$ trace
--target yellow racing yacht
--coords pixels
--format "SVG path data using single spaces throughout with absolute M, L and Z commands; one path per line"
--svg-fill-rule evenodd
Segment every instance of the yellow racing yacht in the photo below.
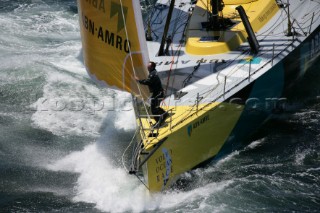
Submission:
M 320 0 L 160 0 L 151 2 L 147 1 L 142 2 L 135 0 L 78 0 L 78 6 L 85 67 L 92 79 L 101 85 L 131 93 L 137 121 L 136 141 L 133 145 L 129 173 L 139 176 L 151 192 L 162 191 L 173 185 L 180 175 L 213 159 L 217 159 L 234 150 L 264 122 L 274 113 L 283 110 L 286 102 L 285 95 L 290 88 L 308 69 L 319 58 L 320 48 Z M 146 86 L 138 84 L 135 78 L 144 79 L 148 76 L 147 66 L 150 60 L 154 62 L 165 91 L 165 96 L 160 105 L 171 115 L 158 126 L 154 126 L 154 116 L 150 112 L 148 101 L 149 91 Z

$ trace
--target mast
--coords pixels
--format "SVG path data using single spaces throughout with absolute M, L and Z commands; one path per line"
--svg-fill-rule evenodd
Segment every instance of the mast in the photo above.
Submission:
M 220 19 L 219 15 L 219 11 L 220 13 L 223 9 L 224 5 L 222 0 L 211 0 L 212 13 L 211 22 L 210 24 L 212 29 L 215 30 L 219 30 L 221 27 L 219 17 Z
M 171 20 L 172 14 L 174 8 L 175 0 L 171 0 L 171 1 L 168 14 L 165 26 L 164 31 L 162 38 L 161 43 L 159 50 L 158 56 L 163 56 L 165 52 L 164 51 L 164 46 L 166 41 L 169 28 Z
M 292 28 L 292 24 L 290 18 L 290 7 L 289 0 L 287 0 L 287 5 L 288 9 L 287 14 L 288 12 L 288 29 L 287 36 L 292 36 L 293 34 L 291 28 Z
M 211 22 L 213 29 L 217 29 L 219 26 L 219 9 L 218 11 L 219 0 L 211 0 L 212 14 L 212 22 Z

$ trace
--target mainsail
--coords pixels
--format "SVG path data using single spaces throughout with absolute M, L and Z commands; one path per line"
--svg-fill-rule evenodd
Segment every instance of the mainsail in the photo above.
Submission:
M 87 70 L 93 79 L 111 88 L 126 91 L 138 96 L 146 97 L 148 94 L 146 87 L 139 87 L 135 80 L 134 75 L 141 79 L 146 77 L 148 73 L 146 66 L 149 60 L 143 26 L 141 10 L 139 1 L 135 0 L 78 0 L 78 4 L 82 41 L 84 62 Z

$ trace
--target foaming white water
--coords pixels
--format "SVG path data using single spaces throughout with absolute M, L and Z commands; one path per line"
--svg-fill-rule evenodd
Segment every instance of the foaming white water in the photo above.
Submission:
M 248 145 L 245 149 L 246 150 L 254 149 L 262 145 L 265 141 L 265 139 L 260 139 L 262 140 L 258 140 L 254 141 Z
M 295 164 L 300 165 L 302 165 L 305 158 L 308 153 L 308 152 L 305 151 L 303 152 L 296 153 L 295 158 Z
M 78 18 L 76 14 L 71 13 L 58 4 L 47 4 L 43 1 L 35 1 L 30 4 L 20 4 L 15 10 L 0 14 L 0 24 L 4 33 L 0 35 L 0 60 L 1 68 L 6 71 L 1 74 L 1 78 L 5 78 L 7 83 L 12 84 L 18 80 L 34 79 L 38 77 L 47 81 L 39 83 L 43 86 L 43 91 L 33 91 L 29 100 L 39 99 L 31 105 L 32 119 L 32 123 L 35 127 L 47 130 L 57 135 L 73 134 L 78 135 L 97 135 L 102 121 L 108 108 L 108 93 L 102 94 L 106 90 L 99 90 L 89 81 L 85 70 L 82 63 L 78 60 L 81 46 Z M 29 109 L 28 105 L 25 109 Z
M 216 169 L 216 167 L 219 167 L 232 160 L 237 156 L 239 155 L 240 151 L 236 150 L 238 151 L 234 151 L 225 157 L 219 160 L 215 165 L 216 166 L 211 168 L 211 169 L 209 168 L 208 172 L 209 171 L 211 172 L 210 170 L 214 170 Z
M 196 188 L 190 191 L 184 192 L 179 191 L 177 192 L 170 192 L 166 194 L 160 195 L 158 193 L 158 195 L 154 197 L 154 202 L 158 202 L 159 206 L 159 208 L 166 209 L 172 208 L 175 207 L 186 208 L 186 205 L 190 205 L 194 202 L 199 204 L 194 204 L 193 210 L 200 210 L 209 206 L 210 206 L 210 212 L 213 212 L 216 208 L 211 204 L 213 203 L 206 203 L 206 198 L 210 197 L 212 195 L 220 192 L 233 183 L 232 179 L 227 181 L 216 182 L 210 183 L 202 187 Z M 218 207 L 219 208 L 222 206 Z
M 305 148 L 298 148 L 295 153 L 295 154 L 294 158 L 295 157 L 294 161 L 296 165 L 303 165 L 306 158 L 311 155 L 311 157 L 314 153 L 318 153 L 317 152 L 315 149 L 308 147 L 309 148 L 303 147 Z
M 320 171 L 320 167 L 316 168 L 313 168 L 307 169 L 307 172 L 314 171 Z
M 114 122 L 119 129 L 130 130 L 135 129 L 135 120 L 130 95 L 122 92 L 116 92 L 112 90 L 99 88 L 84 77 L 75 75 L 71 76 L 67 73 L 52 72 L 54 73 L 47 75 L 47 83 L 44 87 L 43 94 L 32 106 L 36 111 L 32 116 L 32 121 L 36 126 L 47 130 L 57 135 L 63 135 L 67 134 L 74 135 L 78 135 L 97 136 L 102 126 L 104 118 L 110 113 L 115 114 L 115 118 L 107 122 Z
M 144 186 L 134 177 L 127 174 L 125 170 L 121 168 L 117 168 L 112 165 L 106 156 L 103 155 L 98 149 L 97 144 L 87 146 L 83 151 L 73 153 L 61 160 L 50 166 L 51 169 L 56 170 L 75 172 L 79 173 L 76 189 L 76 196 L 74 197 L 74 201 L 81 201 L 93 203 L 97 204 L 97 208 L 107 211 L 124 211 L 133 210 L 138 211 L 143 209 L 144 204 L 143 200 L 147 195 Z
M 83 202 L 94 203 L 98 209 L 108 212 L 142 212 L 148 210 L 154 211 L 174 209 L 176 208 L 190 210 L 190 203 L 193 203 L 193 209 L 204 210 L 209 209 L 210 212 L 219 212 L 217 209 L 223 210 L 223 206 L 220 205 L 212 207 L 211 201 L 206 200 L 210 195 L 221 192 L 233 182 L 231 181 L 213 182 L 186 192 L 178 191 L 171 191 L 163 193 L 151 194 L 137 178 L 128 174 L 119 161 L 134 132 L 135 122 L 134 114 L 130 107 L 130 103 L 125 100 L 122 104 L 122 110 L 110 112 L 102 125 L 101 133 L 101 137 L 94 143 L 85 147 L 82 151 L 76 151 L 53 163 L 47 166 L 48 169 L 56 171 L 64 171 L 78 173 L 79 177 L 76 183 L 74 201 L 77 202 Z M 125 93 L 117 93 L 120 95 L 128 97 Z
M 47 30 L 54 33 L 54 41 L 51 45 L 46 44 L 40 49 L 43 54 L 42 62 L 38 61 L 40 67 L 45 71 L 46 82 L 43 88 L 43 92 L 36 102 L 31 106 L 35 112 L 32 116 L 33 125 L 39 128 L 45 129 L 56 135 L 98 136 L 104 117 L 112 111 L 121 110 L 129 118 L 133 111 L 131 104 L 131 96 L 125 93 L 117 92 L 103 88 L 98 88 L 98 86 L 93 84 L 89 78 L 79 55 L 81 50 L 80 34 L 78 30 L 78 22 L 77 18 L 68 19 L 63 18 L 64 14 L 47 12 L 48 13 L 41 12 L 30 19 L 43 24 Z M 136 125 L 128 119 L 126 123 L 119 120 L 121 128 L 126 129 L 132 129 Z M 68 35 L 60 41 L 60 31 L 66 31 Z M 59 30 L 54 29 L 59 26 L 63 28 Z M 51 16 L 60 17 L 56 20 Z M 37 60 L 36 56 L 31 58 Z M 30 29 L 38 31 L 38 29 Z M 65 36 L 65 32 L 61 35 Z
M 130 176 L 122 167 L 116 167 L 110 163 L 111 161 L 108 157 L 101 153 L 97 144 L 93 144 L 86 147 L 83 151 L 75 152 L 58 161 L 53 164 L 48 166 L 48 168 L 57 171 L 66 171 L 79 173 L 79 176 L 76 187 L 76 194 L 74 198 L 76 202 L 80 201 L 94 203 L 98 209 L 109 212 L 123 212 L 128 211 L 141 212 L 147 210 L 167 209 L 179 207 L 183 208 L 191 202 L 200 203 L 195 205 L 197 210 L 210 208 L 212 210 L 216 209 L 206 202 L 206 198 L 213 194 L 222 191 L 233 182 L 227 181 L 216 183 L 211 183 L 199 188 L 186 192 L 181 192 L 177 191 L 160 194 L 149 194 L 145 187 L 133 176 Z M 221 206 L 218 207 L 221 211 Z
M 234 151 L 218 161 L 215 165 L 216 166 L 211 168 L 214 169 L 216 168 L 214 167 L 219 167 L 232 160 L 242 152 L 245 151 L 249 150 L 254 149 L 260 146 L 264 143 L 265 140 L 263 139 L 255 141 L 254 141 L 247 146 L 242 149 L 243 150 L 238 150 Z
M 79 59 L 79 55 L 81 48 L 80 36 L 77 17 L 70 18 L 70 14 L 67 18 L 65 12 L 44 11 L 31 15 L 28 19 L 20 22 L 33 22 L 32 27 L 25 32 L 29 37 L 34 30 L 38 34 L 42 35 L 42 39 L 46 39 L 52 42 L 38 42 L 41 44 L 32 53 L 30 60 L 37 64 L 44 74 L 46 79 L 42 94 L 38 97 L 36 102 L 31 105 L 34 112 L 32 116 L 33 125 L 39 128 L 45 129 L 57 135 L 78 135 L 97 136 L 104 117 L 111 108 L 112 99 L 111 95 L 115 92 L 100 89 L 89 80 L 87 73 L 82 63 Z

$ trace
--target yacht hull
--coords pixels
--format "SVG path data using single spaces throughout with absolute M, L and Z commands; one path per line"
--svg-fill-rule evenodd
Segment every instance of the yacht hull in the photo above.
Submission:
M 285 109 L 286 99 L 284 95 L 303 75 L 306 71 L 319 57 L 319 51 L 315 55 L 310 55 L 313 40 L 318 38 L 320 32 L 319 27 L 310 36 L 293 51 L 289 54 L 256 80 L 223 102 L 219 103 L 217 102 L 210 104 L 198 111 L 193 113 L 190 119 L 167 136 L 162 143 L 142 167 L 145 180 L 150 191 L 160 191 L 165 189 L 177 180 L 181 174 L 188 171 L 209 160 L 219 159 L 233 151 L 243 146 L 242 142 L 250 136 L 274 113 Z M 178 114 L 180 110 L 187 110 L 177 106 L 173 112 Z M 143 155 L 140 159 L 144 159 Z

